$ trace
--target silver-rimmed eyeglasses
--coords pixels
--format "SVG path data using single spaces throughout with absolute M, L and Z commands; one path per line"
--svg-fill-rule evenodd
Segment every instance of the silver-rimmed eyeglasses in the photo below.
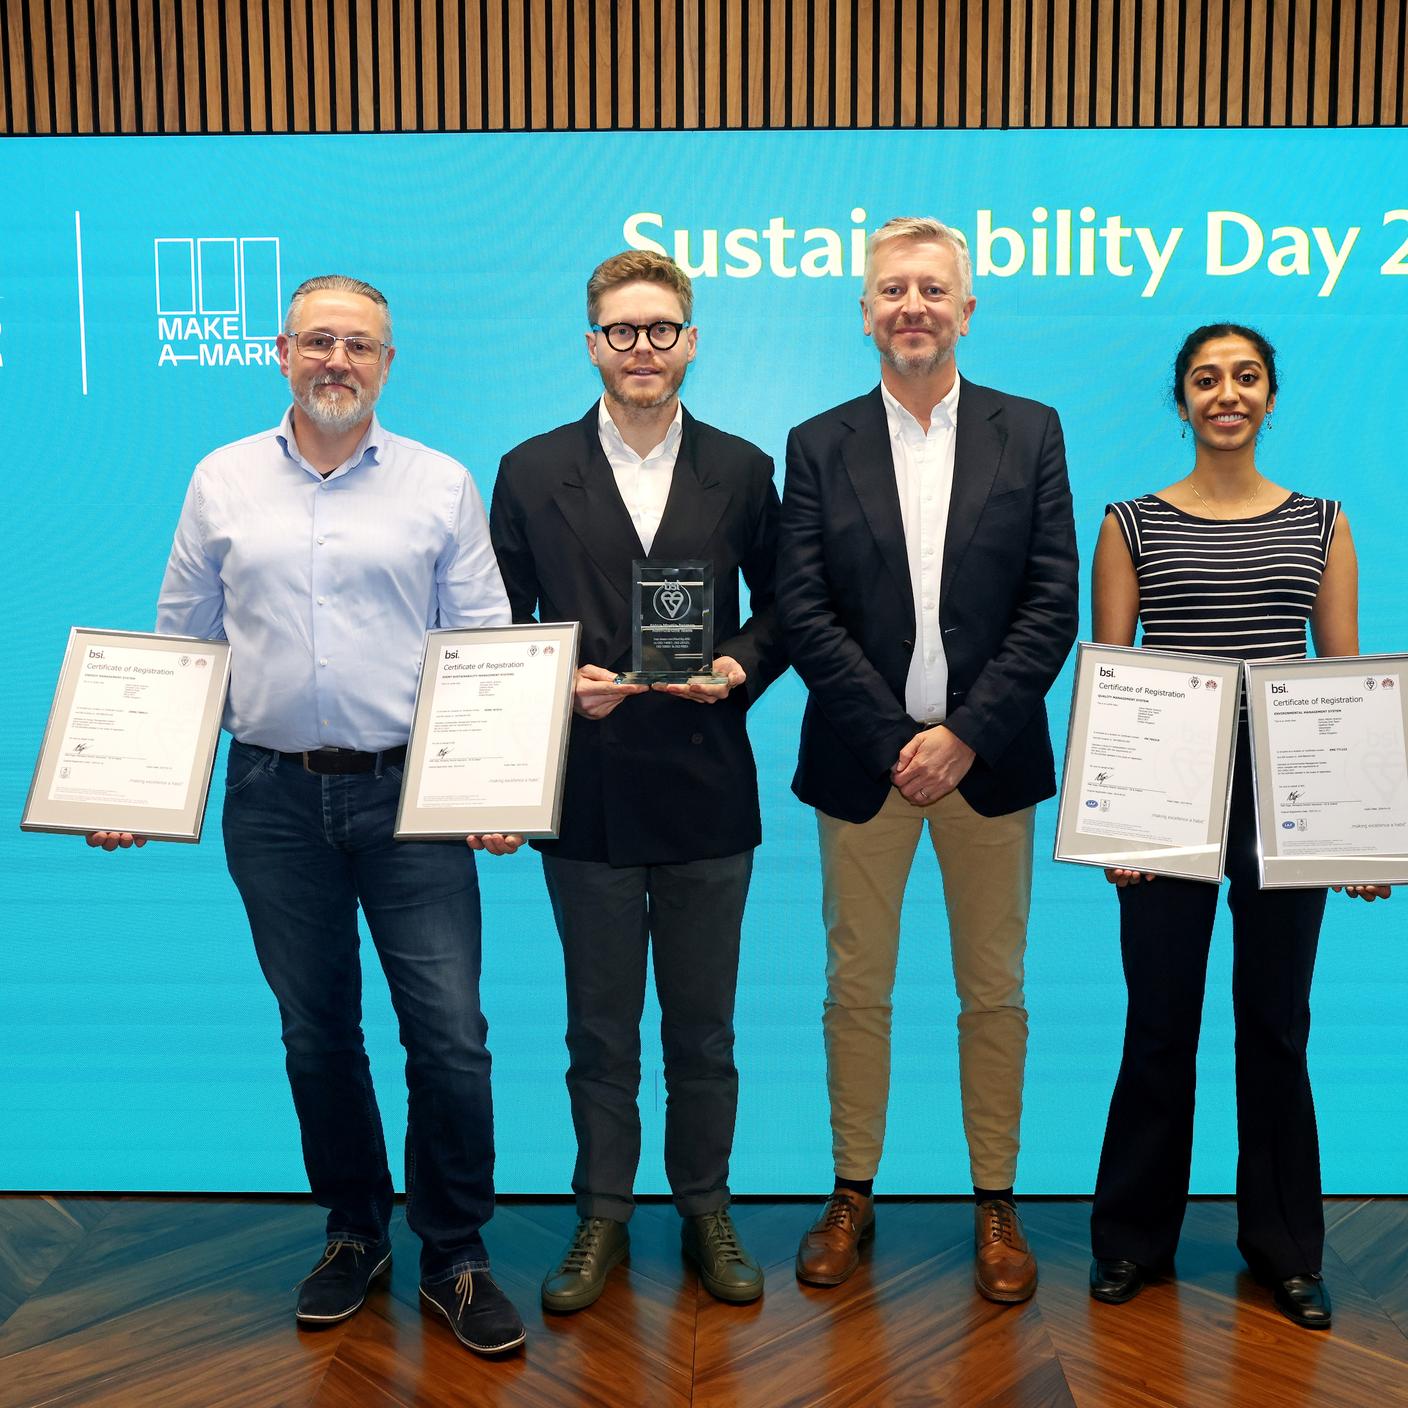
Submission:
M 323 331 L 309 330 L 290 334 L 300 354 L 311 359 L 325 360 L 330 357 L 336 344 L 342 343 L 349 362 L 356 364 L 370 364 L 378 361 L 387 345 L 381 341 L 360 335 L 337 336 Z
M 619 352 L 631 352 L 637 345 L 641 333 L 645 333 L 650 346 L 659 351 L 665 351 L 674 347 L 687 323 L 660 320 L 640 325 L 623 322 L 616 322 L 604 325 L 591 324 L 590 331 L 604 335 L 610 347 Z

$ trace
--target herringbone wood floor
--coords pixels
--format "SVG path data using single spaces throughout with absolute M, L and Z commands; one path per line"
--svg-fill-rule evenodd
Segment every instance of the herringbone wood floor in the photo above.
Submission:
M 571 1230 L 573 1211 L 561 1203 L 502 1204 L 488 1233 L 497 1276 L 528 1320 L 527 1351 L 500 1363 L 473 1359 L 417 1307 L 416 1240 L 398 1221 L 392 1278 L 349 1323 L 317 1333 L 298 1332 L 291 1317 L 292 1287 L 317 1258 L 321 1212 L 304 1201 L 9 1196 L 0 1199 L 0 1408 L 214 1408 L 401 1408 L 407 1406 L 590 1408 L 781 1408 L 785 1405 L 960 1405 L 964 1408 L 1311 1408 L 1387 1408 L 1408 1404 L 1408 1199 L 1330 1200 L 1326 1272 L 1336 1299 L 1336 1329 L 1324 1336 L 1289 1326 L 1239 1267 L 1229 1204 L 1203 1201 L 1190 1207 L 1175 1281 L 1155 1285 L 1125 1308 L 1094 1305 L 1086 1294 L 1088 1204 L 1028 1199 L 1022 1206 L 1043 1278 L 1034 1302 L 1006 1309 L 983 1302 L 970 1288 L 971 1208 L 960 1202 L 882 1203 L 875 1249 L 850 1283 L 830 1292 L 799 1287 L 790 1270 L 798 1234 L 815 1209 L 795 1202 L 744 1203 L 735 1210 L 744 1239 L 767 1268 L 768 1294 L 752 1307 L 714 1303 L 678 1257 L 678 1218 L 667 1205 L 642 1205 L 632 1226 L 632 1254 L 593 1309 L 573 1317 L 546 1317 L 537 1306 L 537 1282 Z

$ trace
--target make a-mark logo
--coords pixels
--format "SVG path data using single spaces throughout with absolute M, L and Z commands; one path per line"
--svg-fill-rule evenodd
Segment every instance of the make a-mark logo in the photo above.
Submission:
M 158 365 L 261 366 L 277 363 L 276 342 L 283 314 L 279 239 L 274 237 L 161 237 L 154 239 L 157 328 L 160 347 Z

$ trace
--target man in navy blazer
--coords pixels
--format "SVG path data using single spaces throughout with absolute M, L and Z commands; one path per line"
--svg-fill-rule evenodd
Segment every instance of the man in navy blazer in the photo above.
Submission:
M 733 1021 L 742 914 L 761 830 L 755 765 L 746 729 L 746 710 L 786 665 L 773 606 L 778 506 L 771 459 L 755 446 L 696 420 L 681 405 L 678 392 L 697 345 L 690 279 L 668 257 L 630 250 L 602 263 L 589 280 L 587 351 L 605 390 L 582 419 L 529 440 L 504 456 L 492 500 L 491 535 L 515 620 L 579 620 L 580 652 L 559 839 L 538 844 L 566 964 L 570 1102 L 579 1151 L 572 1181 L 580 1220 L 564 1255 L 542 1284 L 543 1305 L 559 1312 L 580 1310 L 599 1297 L 610 1268 L 625 1257 L 641 1134 L 636 1102 L 640 1078 L 640 1025 L 650 953 L 660 1002 L 666 1092 L 665 1165 L 689 1255 L 708 1290 L 725 1301 L 752 1301 L 763 1289 L 763 1272 L 741 1246 L 729 1213 L 728 1171 L 737 1100 Z M 647 557 L 663 561 L 708 560 L 714 567 L 714 682 L 646 686 L 615 682 L 631 666 L 633 561 Z M 739 573 L 749 586 L 751 615 L 742 620 Z
M 990 1300 L 1017 1302 L 1033 1294 L 1037 1273 L 1013 1200 L 1027 1031 L 1022 968 L 1031 881 L 1034 806 L 1056 790 L 1043 698 L 1073 644 L 1077 626 L 1077 555 L 1061 428 L 1052 408 L 960 379 L 954 352 L 974 313 L 969 256 L 961 235 L 935 220 L 892 219 L 870 237 L 862 309 L 863 325 L 882 358 L 880 387 L 798 426 L 790 435 L 778 566 L 779 612 L 791 659 L 809 689 L 793 791 L 818 812 L 828 961 L 824 1019 L 836 1184 L 821 1216 L 804 1235 L 796 1260 L 799 1279 L 836 1285 L 854 1270 L 874 1220 L 872 1191 L 883 1143 L 888 1096 L 891 1005 L 904 889 L 925 822 L 942 871 L 957 991 L 960 1084 L 976 1205 L 976 1285 Z

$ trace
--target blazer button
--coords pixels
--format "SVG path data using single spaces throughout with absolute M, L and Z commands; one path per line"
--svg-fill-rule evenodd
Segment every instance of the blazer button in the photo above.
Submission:
M 691 735 L 691 743 L 695 745 L 699 745 L 703 743 L 704 739 L 703 733 L 696 732 Z
M 913 650 L 913 640 L 905 639 L 900 641 L 901 647 L 907 650 Z

